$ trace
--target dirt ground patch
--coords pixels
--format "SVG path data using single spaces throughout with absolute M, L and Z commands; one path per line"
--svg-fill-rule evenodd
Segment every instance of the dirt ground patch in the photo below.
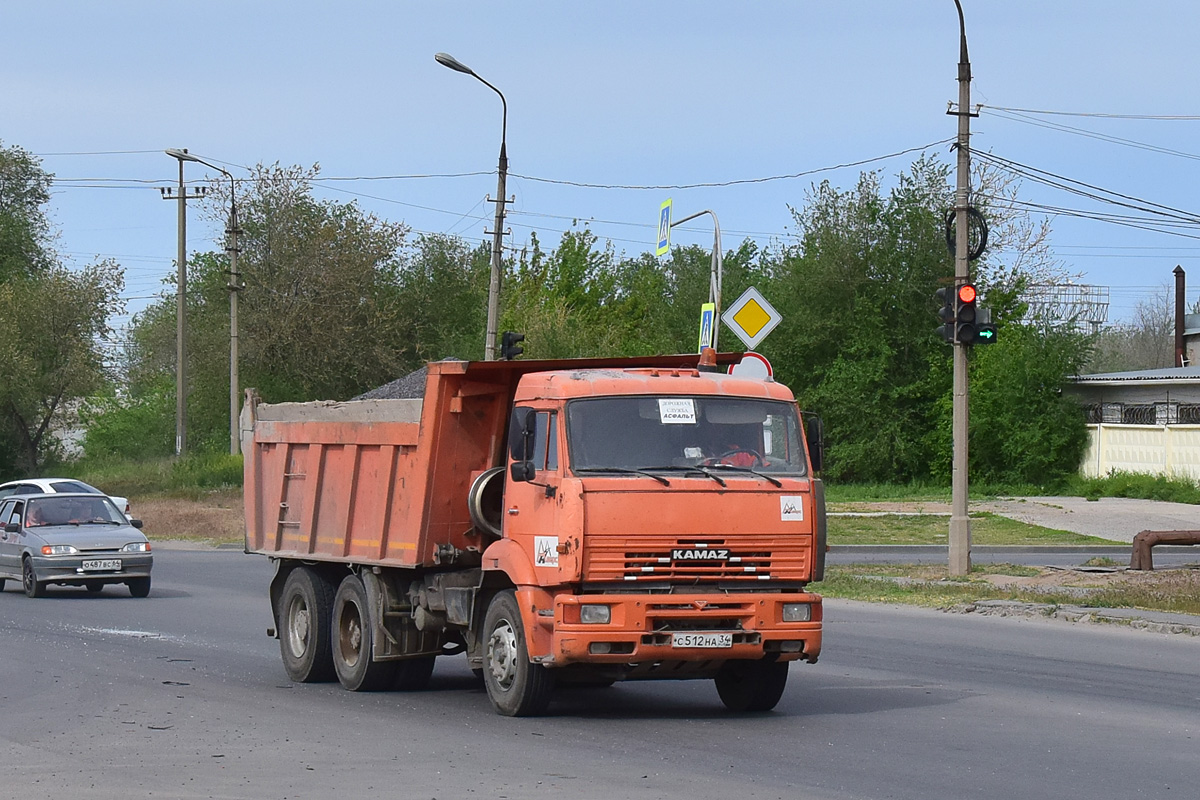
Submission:
M 143 521 L 143 530 L 151 541 L 182 540 L 212 544 L 242 543 L 244 535 L 243 499 L 240 491 L 211 492 L 196 500 L 182 498 L 160 497 L 133 498 L 133 515 Z

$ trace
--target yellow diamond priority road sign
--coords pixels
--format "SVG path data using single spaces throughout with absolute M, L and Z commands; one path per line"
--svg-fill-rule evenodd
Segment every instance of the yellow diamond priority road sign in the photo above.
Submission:
M 739 338 L 749 348 L 753 349 L 782 321 L 782 317 L 754 287 L 750 287 L 722 314 L 721 319 Z

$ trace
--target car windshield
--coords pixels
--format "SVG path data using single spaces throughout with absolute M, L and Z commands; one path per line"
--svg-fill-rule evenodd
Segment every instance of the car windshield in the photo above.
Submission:
M 101 496 L 87 497 L 64 496 L 29 499 L 24 523 L 28 528 L 48 525 L 87 524 L 101 524 L 105 525 L 126 524 L 126 519 L 107 498 Z
M 795 405 L 780 401 L 708 396 L 641 396 L 579 399 L 567 404 L 567 432 L 573 472 L 669 469 L 719 466 L 731 469 L 722 473 L 727 477 L 738 471 L 805 475 L 806 463 L 800 437 L 799 416 Z

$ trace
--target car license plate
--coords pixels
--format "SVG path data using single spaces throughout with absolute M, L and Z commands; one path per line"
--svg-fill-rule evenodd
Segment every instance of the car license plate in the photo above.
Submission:
M 108 559 L 104 560 L 84 560 L 81 565 L 81 568 L 86 571 L 113 571 L 120 570 L 122 566 L 121 560 L 117 559 Z
M 677 648 L 727 648 L 732 646 L 732 634 L 728 633 L 673 633 L 672 638 L 672 647 Z

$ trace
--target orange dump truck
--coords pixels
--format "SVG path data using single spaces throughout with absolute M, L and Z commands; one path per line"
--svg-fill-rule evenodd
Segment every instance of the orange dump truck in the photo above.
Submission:
M 422 688 L 437 656 L 464 653 L 501 715 L 531 715 L 545 711 L 557 683 L 608 684 L 618 680 L 713 678 L 721 700 L 733 710 L 768 710 L 779 702 L 792 661 L 816 662 L 822 644 L 822 600 L 805 586 L 822 578 L 825 546 L 824 487 L 814 474 L 819 424 L 805 426 L 791 392 L 779 383 L 724 374 L 685 355 L 627 359 L 430 363 L 422 398 L 267 405 L 252 397 L 242 414 L 247 552 L 270 556 L 276 568 L 269 592 L 286 672 L 295 681 L 339 680 L 349 690 Z

